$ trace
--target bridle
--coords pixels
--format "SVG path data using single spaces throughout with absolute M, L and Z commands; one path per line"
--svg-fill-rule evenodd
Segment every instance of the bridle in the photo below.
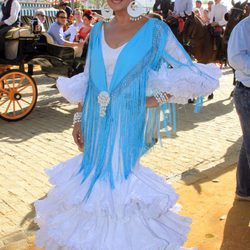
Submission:
M 244 10 L 240 8 L 234 7 L 232 7 L 231 10 L 238 10 L 242 12 L 244 12 Z
M 183 41 L 186 46 L 194 48 L 194 46 L 196 42 L 200 42 L 198 41 L 203 40 L 203 36 L 197 37 L 194 36 L 197 34 L 195 27 L 190 34 L 186 34 L 188 33 L 188 31 L 183 32 L 183 35 L 188 37 L 187 41 Z M 194 25 L 198 24 L 196 23 L 196 19 L 198 19 L 199 22 L 201 22 L 196 16 L 195 19 L 195 24 L 192 24 Z M 190 25 L 191 25 L 190 20 L 187 21 L 189 21 L 188 26 L 187 28 L 186 26 L 187 31 Z M 192 41 L 195 41 L 195 43 L 194 42 Z

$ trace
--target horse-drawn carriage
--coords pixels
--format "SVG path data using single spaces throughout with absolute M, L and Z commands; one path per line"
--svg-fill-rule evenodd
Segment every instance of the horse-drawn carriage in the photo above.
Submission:
M 71 76 L 80 72 L 83 71 L 84 59 L 76 57 L 76 52 L 74 48 L 61 46 L 54 44 L 53 40 L 48 33 L 43 33 L 35 34 L 31 27 L 23 27 L 21 28 L 13 28 L 5 35 L 5 58 L 0 58 L 0 117 L 9 121 L 16 121 L 24 118 L 31 112 L 36 104 L 37 98 L 37 87 L 35 82 L 31 75 L 25 72 L 24 64 L 33 65 L 40 65 L 42 73 L 52 77 L 56 77 L 60 75 Z M 9 69 L 16 65 L 15 69 Z

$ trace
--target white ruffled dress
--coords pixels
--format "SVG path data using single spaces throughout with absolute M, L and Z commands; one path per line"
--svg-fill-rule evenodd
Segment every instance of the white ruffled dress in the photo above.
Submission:
M 179 208 L 176 204 L 178 196 L 172 187 L 161 177 L 148 168 L 143 166 L 138 162 L 127 180 L 120 181 L 115 184 L 115 189 L 110 189 L 109 184 L 102 180 L 97 181 L 87 202 L 83 202 L 83 198 L 88 189 L 92 174 L 81 184 L 82 176 L 77 174 L 81 164 L 82 154 L 45 170 L 45 171 L 54 187 L 49 190 L 47 197 L 34 203 L 36 212 L 35 222 L 41 227 L 36 234 L 35 245 L 48 250 L 180 250 L 186 240 L 191 219 L 177 214 Z M 207 95 L 214 91 L 218 86 L 219 69 L 212 65 L 200 65 L 169 69 L 164 63 L 159 72 L 151 71 L 148 82 L 148 95 L 152 94 L 155 88 L 165 91 L 173 95 L 171 102 L 186 103 L 189 98 Z M 74 103 L 82 102 L 87 87 L 89 58 L 84 72 L 71 78 L 60 77 L 57 82 L 58 90 L 69 102 Z M 116 49 L 110 48 L 106 42 L 102 30 L 102 42 L 103 54 L 106 71 L 107 83 L 110 82 L 117 58 L 123 47 Z M 169 39 L 166 45 L 166 51 L 179 61 L 187 63 L 185 56 L 174 39 Z M 119 170 L 119 146 L 116 142 L 113 158 L 114 173 Z M 200 71 L 207 73 L 200 75 Z

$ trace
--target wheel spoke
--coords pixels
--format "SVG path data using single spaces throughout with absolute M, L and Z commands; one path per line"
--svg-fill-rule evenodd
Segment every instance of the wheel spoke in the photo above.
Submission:
M 4 102 L 0 103 L 0 107 L 8 101 L 10 99 L 6 99 Z
M 16 116 L 15 101 L 14 100 L 13 103 L 13 116 Z
M 27 85 L 21 88 L 18 92 L 20 92 L 24 90 L 25 89 L 30 86 L 28 83 Z
M 4 113 L 4 114 L 8 114 L 7 113 L 12 102 L 12 101 L 11 99 Z
M 8 82 L 8 79 L 4 81 L 4 84 L 6 84 L 8 88 L 8 89 L 12 89 L 11 88 Z
M 15 86 L 15 89 L 19 88 L 22 84 L 25 79 L 25 77 L 22 77 L 20 81 L 17 86 L 16 88 Z
M 22 101 L 28 104 L 28 105 L 32 104 L 27 101 L 23 99 L 19 99 Z
M 21 106 L 19 101 L 17 99 L 16 101 L 21 110 L 22 113 L 23 111 L 23 110 L 22 106 Z
M 1 89 L 0 92 L 1 94 L 1 92 L 4 93 L 8 94 L 8 91 L 4 89 Z
M 12 76 L 12 80 L 13 90 L 15 87 L 15 78 L 16 74 L 13 74 Z

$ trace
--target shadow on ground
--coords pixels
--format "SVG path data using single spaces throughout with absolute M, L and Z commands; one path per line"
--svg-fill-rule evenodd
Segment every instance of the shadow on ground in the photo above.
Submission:
M 229 210 L 226 221 L 224 231 L 223 241 L 220 250 L 249 250 L 250 248 L 250 203 L 248 202 L 234 202 L 232 208 Z
M 226 154 L 222 157 L 223 161 L 219 164 L 203 171 L 196 168 L 196 166 L 193 166 L 193 168 L 189 170 L 182 173 L 181 175 L 181 179 L 184 183 L 188 185 L 192 185 L 198 193 L 201 193 L 202 187 L 201 189 L 201 184 L 207 182 L 208 180 L 207 178 L 212 176 L 215 180 L 216 179 L 223 174 L 231 169 L 231 168 L 227 166 L 230 166 L 236 163 L 242 141 L 242 137 L 240 137 L 232 146 L 228 147 Z

